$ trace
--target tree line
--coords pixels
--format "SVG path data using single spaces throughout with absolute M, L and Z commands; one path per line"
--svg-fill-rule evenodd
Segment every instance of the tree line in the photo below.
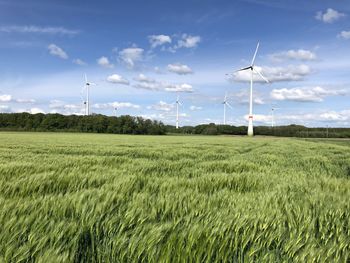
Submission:
M 0 130 L 15 131 L 51 131 L 74 132 L 101 133 L 128 134 L 162 135 L 167 134 L 187 134 L 210 135 L 247 135 L 247 126 L 217 125 L 213 123 L 194 126 L 183 126 L 178 129 L 174 126 L 170 125 L 165 125 L 161 122 L 127 115 L 116 117 L 107 116 L 98 114 L 87 116 L 52 114 L 44 114 L 40 113 L 36 114 L 22 113 L 0 113 Z M 310 128 L 300 125 L 292 125 L 271 127 L 267 126 L 254 126 L 254 135 L 315 138 L 350 138 L 350 128 Z
M 49 114 L 44 114 L 40 113 L 36 114 L 22 113 L 2 113 L 0 116 L 0 130 L 17 131 L 52 131 L 75 132 L 98 133 L 132 134 L 161 135 L 166 133 L 165 127 L 162 122 L 154 121 L 140 117 L 135 117 L 127 115 L 118 117 L 112 117 L 98 114 L 96 115 L 83 116 L 73 115 Z
M 291 124 L 293 125 L 279 126 L 274 127 L 266 126 L 254 126 L 254 134 L 257 135 L 271 136 L 292 137 L 315 138 L 350 138 L 350 128 L 335 128 L 321 127 L 311 128 L 300 125 Z M 166 125 L 166 129 L 167 133 L 191 134 L 214 135 L 247 135 L 247 126 L 218 125 L 211 123 L 209 124 L 205 124 L 194 126 L 184 126 L 177 129 L 174 127 L 176 126 Z

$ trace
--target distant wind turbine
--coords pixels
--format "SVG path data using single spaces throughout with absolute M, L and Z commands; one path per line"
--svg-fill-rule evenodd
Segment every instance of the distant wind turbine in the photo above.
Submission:
M 182 106 L 181 102 L 179 100 L 179 96 L 178 94 L 176 101 L 176 129 L 180 128 L 179 127 L 179 105 Z
M 232 109 L 232 106 L 228 103 L 227 98 L 227 94 L 226 92 L 223 103 L 224 107 L 224 120 L 223 124 L 226 125 L 226 106 L 227 106 Z
M 248 136 L 252 136 L 254 135 L 253 130 L 253 74 L 256 73 L 266 82 L 269 83 L 268 79 L 265 78 L 259 71 L 255 69 L 255 65 L 254 64 L 256 56 L 258 51 L 259 45 L 259 43 L 258 43 L 252 60 L 250 66 L 237 70 L 236 72 L 242 71 L 249 70 L 251 71 L 250 88 L 250 94 L 249 113 L 248 133 Z
M 280 108 L 272 107 L 271 110 L 271 127 L 273 128 L 275 126 L 274 115 L 275 110 L 279 109 Z
M 90 86 L 95 85 L 97 84 L 88 81 L 87 76 L 88 75 L 84 74 L 85 80 L 86 99 L 84 102 L 85 108 L 85 115 L 90 115 L 90 103 L 89 92 Z

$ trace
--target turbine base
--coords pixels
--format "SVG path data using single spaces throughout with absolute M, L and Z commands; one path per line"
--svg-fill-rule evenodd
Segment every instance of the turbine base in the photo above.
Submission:
M 250 136 L 254 136 L 253 127 L 253 116 L 249 116 L 248 130 L 247 135 Z

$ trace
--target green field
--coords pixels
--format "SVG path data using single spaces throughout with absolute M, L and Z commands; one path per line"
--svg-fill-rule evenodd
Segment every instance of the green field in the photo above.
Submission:
M 281 138 L 266 138 L 183 136 L 137 136 L 49 133 L 4 133 L 0 134 L 0 262 L 350 262 L 350 141 L 310 141 Z

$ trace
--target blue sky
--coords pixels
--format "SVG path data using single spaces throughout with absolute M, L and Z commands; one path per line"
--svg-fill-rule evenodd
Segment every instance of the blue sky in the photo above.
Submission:
M 91 89 L 91 100 L 92 112 L 113 115 L 116 106 L 118 115 L 127 114 L 160 120 L 168 124 L 175 124 L 175 101 L 178 94 L 183 105 L 180 109 L 180 126 L 213 122 L 219 124 L 223 122 L 223 100 L 226 92 L 232 109 L 227 109 L 227 123 L 237 125 L 247 125 L 249 85 L 247 75 L 233 71 L 250 64 L 258 40 L 260 45 L 255 67 L 270 80 L 270 84 L 264 83 L 255 75 L 254 92 L 254 125 L 271 125 L 271 107 L 275 108 L 275 121 L 277 125 L 296 123 L 311 126 L 350 127 L 350 82 L 349 78 L 350 62 L 350 3 L 344 0 L 334 1 L 247 0 L 233 1 L 61 1 L 36 0 L 28 1 L 0 0 L 0 112 L 35 112 L 74 114 L 83 114 L 84 79 L 82 75 L 87 74 L 89 81 L 96 83 Z

